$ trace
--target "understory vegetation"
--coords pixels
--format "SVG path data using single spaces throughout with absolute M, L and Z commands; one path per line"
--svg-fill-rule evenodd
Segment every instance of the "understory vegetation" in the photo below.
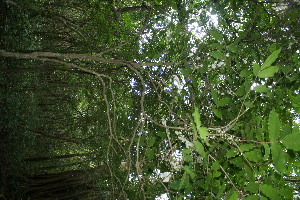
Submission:
M 166 199 L 188 199 L 265 200 L 298 199 L 300 184 L 300 136 L 299 129 L 300 115 L 299 76 L 300 62 L 299 37 L 300 33 L 299 14 L 300 5 L 297 1 L 229 0 L 212 1 L 208 0 L 85 0 L 0 0 L 0 164 L 0 200 L 70 200 L 109 199 L 113 200 Z

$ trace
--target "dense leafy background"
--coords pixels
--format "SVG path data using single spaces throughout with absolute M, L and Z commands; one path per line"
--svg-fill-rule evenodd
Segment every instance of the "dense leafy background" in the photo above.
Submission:
M 299 4 L 295 1 L 274 2 L 257 0 L 245 1 L 226 0 L 216 1 L 197 0 L 113 1 L 108 0 L 64 1 L 22 0 L 8 1 L 2 0 L 1 4 L 0 21 L 1 29 L 0 72 L 1 183 L 0 197 L 4 199 L 225 199 L 299 199 L 299 153 L 300 149 L 299 118 L 300 103 L 299 92 Z

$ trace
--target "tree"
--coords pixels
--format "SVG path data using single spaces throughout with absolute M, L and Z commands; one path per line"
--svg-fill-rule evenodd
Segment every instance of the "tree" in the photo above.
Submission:
M 44 136 L 37 139 L 52 147 L 46 151 L 38 152 L 43 148 L 39 144 L 35 152 L 23 155 L 25 161 L 38 159 L 45 163 L 37 168 L 33 162 L 27 163 L 30 172 L 25 175 L 26 195 L 33 198 L 70 199 L 72 195 L 83 198 L 94 198 L 98 195 L 108 199 L 154 199 L 164 194 L 170 199 L 291 199 L 299 194 L 299 178 L 296 173 L 299 169 L 299 52 L 297 45 L 299 18 L 297 11 L 300 5 L 295 2 L 243 1 L 216 1 L 158 0 L 139 3 L 132 1 L 92 1 L 81 3 L 75 0 L 62 3 L 48 1 L 30 2 L 6 1 L 11 7 L 10 13 L 20 11 L 24 25 L 16 28 L 6 19 L 7 27 L 18 33 L 25 29 L 29 34 L 25 37 L 32 45 L 28 48 L 26 40 L 18 45 L 12 42 L 20 36 L 5 31 L 1 41 L 6 44 L 0 51 L 0 55 L 5 63 L 2 70 L 7 75 L 19 71 L 21 79 L 15 82 L 21 94 L 29 93 L 33 96 L 28 102 L 33 111 L 23 108 L 17 112 L 22 114 L 20 120 L 28 138 L 38 134 Z M 68 175 L 67 191 L 57 179 L 59 173 Z M 82 190 L 84 177 L 77 172 L 81 170 L 85 171 L 88 186 Z M 46 170 L 46 176 L 37 172 L 41 168 Z M 94 158 L 79 156 L 92 153 Z M 22 61 L 21 67 L 11 67 Z M 62 161 L 67 155 L 70 161 Z M 49 165 L 51 158 L 56 164 Z

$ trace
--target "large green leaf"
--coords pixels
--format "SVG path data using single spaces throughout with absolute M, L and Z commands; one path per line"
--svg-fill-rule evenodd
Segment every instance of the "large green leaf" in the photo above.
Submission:
M 211 95 L 213 99 L 213 101 L 216 103 L 214 104 L 218 104 L 219 97 L 217 92 L 213 89 L 211 89 Z
M 269 115 L 268 127 L 269 131 L 269 138 L 271 142 L 275 142 L 279 137 L 280 131 L 280 123 L 278 115 L 274 110 L 272 110 Z
M 236 43 L 233 43 L 231 44 L 226 47 L 227 49 L 228 50 L 234 53 L 238 52 L 238 49 Z
M 269 67 L 264 69 L 258 72 L 257 76 L 260 78 L 268 78 L 273 77 L 276 72 L 278 72 L 279 69 L 278 66 L 271 66 Z
M 222 112 L 220 110 L 213 108 L 213 112 L 218 118 L 222 119 Z
M 244 155 L 248 160 L 253 162 L 257 162 L 261 160 L 261 156 L 260 152 L 256 151 L 252 151 L 244 153 Z
M 230 102 L 230 98 L 226 97 L 222 98 L 220 101 L 219 100 L 217 105 L 221 107 L 226 105 Z
M 225 157 L 230 158 L 237 156 L 239 153 L 239 151 L 235 148 L 234 148 L 230 149 L 230 150 L 226 152 Z
M 225 47 L 221 44 L 219 43 L 212 43 L 210 47 L 213 49 L 217 49 L 221 50 Z
M 173 181 L 175 182 L 171 183 L 170 187 L 175 190 L 180 190 L 180 181 L 176 180 L 178 181 Z
M 263 144 L 264 148 L 264 155 L 263 160 L 268 160 L 270 153 L 270 148 L 268 144 L 265 143 Z
M 300 134 L 288 134 L 290 135 L 286 135 L 282 140 L 283 145 L 289 149 L 291 149 L 295 151 L 300 151 Z
M 208 134 L 207 128 L 203 127 L 200 127 L 199 130 L 199 134 L 201 139 L 202 139 L 206 144 L 208 140 L 207 137 L 209 133 Z
M 185 165 L 184 167 L 183 165 L 183 169 L 189 174 L 192 179 L 196 178 L 195 177 L 195 173 L 191 170 L 190 166 Z
M 200 120 L 200 115 L 199 110 L 195 105 L 194 109 L 194 113 L 192 115 L 194 118 L 194 122 L 196 125 L 197 130 L 199 130 L 202 124 Z
M 262 93 L 267 91 L 268 89 L 265 85 L 262 85 L 254 87 L 254 91 Z
M 249 76 L 251 73 L 252 72 L 247 69 L 245 69 L 241 71 L 240 74 L 241 77 L 245 77 L 245 78 Z
M 148 148 L 146 151 L 146 156 L 147 154 L 148 159 L 153 160 L 155 157 L 155 153 L 153 149 Z
M 258 183 L 251 182 L 246 186 L 246 190 L 247 190 L 255 194 L 257 194 L 258 193 L 259 185 Z
M 238 195 L 239 195 L 237 191 L 233 191 L 231 195 L 230 196 L 225 199 L 227 200 L 238 200 Z
M 194 141 L 195 148 L 198 153 L 204 158 L 206 157 L 206 153 L 203 146 L 201 142 L 197 141 Z
M 254 144 L 241 144 L 243 145 L 239 145 L 241 146 L 239 147 L 241 151 L 245 152 L 253 149 L 254 148 Z
M 243 199 L 244 200 L 261 200 L 263 199 L 256 195 L 250 195 Z
M 210 30 L 209 32 L 214 38 L 220 42 L 224 39 L 223 38 L 220 32 L 216 30 Z
M 266 60 L 261 67 L 261 71 L 262 70 L 271 66 L 272 63 L 277 59 L 279 54 L 281 50 L 281 48 L 277 50 L 272 53 Z
M 151 147 L 155 144 L 156 137 L 154 136 L 152 136 L 149 141 L 149 142 L 148 146 Z
M 260 71 L 260 65 L 256 63 L 254 64 L 253 65 L 253 73 L 256 77 L 257 76 L 259 71 Z
M 278 66 L 271 66 L 271 64 L 277 59 L 279 52 L 280 54 L 281 49 L 274 51 L 266 60 L 260 68 L 259 64 L 253 64 L 253 71 L 254 75 L 258 76 L 260 78 L 268 78 L 273 77 L 276 72 L 278 72 L 279 68 Z
M 222 173 L 220 171 L 217 171 L 213 172 L 213 177 L 219 177 Z
M 279 194 L 277 189 L 276 189 L 271 185 L 266 184 L 262 184 L 261 186 L 260 184 L 260 189 L 264 195 L 265 194 L 268 197 L 273 200 L 280 200 L 281 198 Z
M 245 95 L 245 88 L 242 86 L 240 87 L 236 90 L 236 95 L 240 97 L 244 95 Z
M 185 187 L 187 184 L 189 180 L 187 175 L 187 171 L 186 173 L 185 171 L 180 181 L 180 188 L 179 186 L 180 189 Z
M 214 171 L 216 171 L 220 169 L 220 163 L 217 161 L 215 161 L 212 165 L 211 169 Z
M 278 171 L 283 172 L 285 171 L 286 165 L 285 157 L 283 149 L 279 143 L 275 142 L 273 143 L 272 143 L 271 147 L 272 159 L 275 167 Z
M 225 55 L 219 51 L 213 51 L 209 53 L 211 54 L 210 55 L 215 58 L 217 59 L 224 60 L 225 59 Z

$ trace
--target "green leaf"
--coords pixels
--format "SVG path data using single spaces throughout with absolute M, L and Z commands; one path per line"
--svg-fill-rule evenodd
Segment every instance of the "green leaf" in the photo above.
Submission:
M 245 100 L 244 105 L 249 108 L 253 107 L 253 102 L 247 101 L 246 102 Z
M 251 182 L 246 186 L 246 190 L 250 191 L 252 193 L 257 194 L 258 193 L 259 185 L 258 183 Z
M 255 177 L 253 170 L 248 164 L 249 163 L 244 163 L 244 168 L 243 173 L 244 171 L 245 175 L 247 178 L 248 179 L 251 181 L 249 182 L 253 181 L 253 183 L 256 179 L 256 175 Z
M 234 53 L 236 53 L 238 50 L 236 43 L 235 42 L 231 44 L 226 47 L 228 51 L 230 51 Z
M 244 153 L 244 155 L 248 160 L 253 162 L 257 162 L 261 160 L 261 156 L 260 152 L 256 151 L 252 151 Z
M 272 157 L 275 169 L 276 169 L 281 172 L 284 172 L 286 168 L 286 164 L 285 157 L 283 150 L 283 149 L 280 144 L 277 143 L 277 142 L 273 142 L 275 143 L 272 143 L 271 148 Z
M 267 91 L 268 89 L 265 85 L 262 85 L 254 87 L 254 91 L 262 93 Z
M 259 71 L 260 71 L 260 65 L 255 63 L 254 65 L 253 63 L 253 73 L 256 77 L 257 76 Z
M 190 154 L 191 153 L 191 149 L 190 148 L 186 148 L 182 150 L 182 153 L 185 154 Z
M 155 136 L 154 136 L 150 138 L 148 146 L 151 147 L 154 145 L 156 138 Z
M 282 140 L 283 145 L 287 148 L 290 149 L 291 149 L 295 151 L 300 151 L 300 134 L 288 134 L 290 135 L 286 135 Z
M 281 198 L 278 192 L 276 191 L 279 191 L 272 186 L 267 184 L 263 184 L 259 186 L 261 187 L 260 188 L 261 192 L 271 199 L 274 200 L 280 200 Z
M 222 98 L 218 103 L 218 107 L 219 106 L 221 107 L 226 105 L 230 102 L 230 98 L 226 97 Z
M 258 197 L 260 196 L 254 195 L 250 195 L 245 198 L 243 199 L 246 200 L 262 200 Z
M 236 94 L 236 95 L 240 97 L 244 95 L 245 95 L 245 90 L 243 86 L 241 86 L 241 87 L 237 89 Z
M 219 177 L 222 173 L 220 171 L 217 171 L 213 172 L 213 177 Z
M 176 181 L 172 183 L 171 183 L 170 187 L 175 190 L 180 190 L 180 181 Z
M 276 46 L 278 45 L 275 43 L 268 45 L 268 50 L 272 52 L 276 50 L 278 48 Z
M 269 138 L 271 142 L 275 142 L 279 137 L 280 131 L 279 133 L 280 129 L 280 123 L 278 115 L 274 110 L 272 110 L 269 115 L 268 127 L 269 131 Z
M 217 59 L 224 60 L 225 59 L 225 55 L 220 52 L 221 51 L 214 51 L 210 52 L 210 55 L 215 58 Z
M 194 141 L 195 148 L 198 153 L 204 158 L 206 157 L 206 153 L 203 146 L 201 142 L 197 141 Z
M 156 135 L 164 139 L 165 138 L 167 138 L 166 132 L 158 131 Z
M 280 65 L 278 66 L 280 70 L 281 71 L 286 74 L 289 74 L 287 73 L 291 70 L 289 66 L 285 65 Z
M 220 169 L 220 165 L 218 161 L 215 161 L 212 165 L 211 169 L 214 171 L 216 171 Z
M 184 172 L 184 173 L 180 181 L 180 188 L 179 186 L 180 189 L 185 188 L 186 184 L 187 186 L 188 179 L 187 172 Z
M 268 144 L 265 143 L 263 144 L 265 153 L 264 154 L 263 160 L 268 160 L 270 153 L 270 148 Z
M 299 125 L 297 124 L 295 124 L 292 131 L 292 134 L 300 134 L 299 129 Z M 300 96 L 300 95 L 299 94 L 299 96 Z
M 192 179 L 196 178 L 195 177 L 195 173 L 189 168 L 191 167 L 186 165 L 182 167 L 184 168 L 183 169 L 189 174 Z
M 191 72 L 192 74 L 192 69 L 190 68 L 182 68 L 181 71 L 184 76 L 190 76 Z
M 208 141 L 207 137 L 209 133 L 208 134 L 207 128 L 203 127 L 200 127 L 199 130 L 199 134 L 201 139 L 203 139 L 206 143 Z
M 269 56 L 261 67 L 261 71 L 262 70 L 271 66 L 272 63 L 277 59 L 279 54 L 281 50 L 281 47 L 280 49 L 275 51 Z
M 233 148 L 234 149 L 230 149 L 230 150 L 226 152 L 225 157 L 229 158 L 237 156 L 239 152 L 237 149 Z
M 177 5 L 175 1 L 171 0 L 167 0 L 169 7 L 170 5 L 172 9 L 177 10 Z
M 210 47 L 213 49 L 217 49 L 221 50 L 225 47 L 219 43 L 212 43 Z
M 256 75 L 260 78 L 268 78 L 273 77 L 276 72 L 278 72 L 279 68 L 278 66 L 271 66 L 271 64 L 277 59 L 279 52 L 280 54 L 281 49 L 275 51 L 269 56 L 261 67 L 257 64 L 253 64 L 253 71 L 254 75 Z
M 225 199 L 228 200 L 238 200 L 238 195 L 239 195 L 237 191 L 235 191 L 233 192 L 232 193 L 228 198 Z
M 155 158 L 155 154 L 153 149 L 148 148 L 146 151 L 146 156 L 147 154 L 148 159 L 153 160 Z
M 194 113 L 192 115 L 194 118 L 194 123 L 196 124 L 197 130 L 199 130 L 202 124 L 200 120 L 200 115 L 199 110 L 195 105 L 194 109 Z
M 240 168 L 243 169 L 245 168 L 244 159 L 245 158 L 240 157 L 236 157 L 232 159 L 231 158 L 230 162 Z
M 213 99 L 213 101 L 216 103 L 214 104 L 218 104 L 218 98 L 219 100 L 218 95 L 218 94 L 213 88 L 211 91 L 211 95 Z
M 278 66 L 271 66 L 269 67 L 264 69 L 258 72 L 257 76 L 260 78 L 268 78 L 273 77 L 276 72 L 278 72 L 279 69 Z
M 239 147 L 241 151 L 245 152 L 246 151 L 252 150 L 254 147 L 254 145 L 252 144 L 242 144 L 244 145 L 240 145 L 240 147 Z
M 210 30 L 209 33 L 217 40 L 221 42 L 223 39 L 222 35 L 216 30 Z
M 184 155 L 184 160 L 187 162 L 189 162 L 193 160 L 193 156 L 191 155 Z
M 190 194 L 194 189 L 194 186 L 190 183 L 187 185 L 186 186 L 184 190 L 185 195 L 186 194 Z
M 217 110 L 218 109 L 213 109 L 213 113 L 219 118 L 222 119 L 222 115 L 221 111 Z
M 247 69 L 245 69 L 241 71 L 239 75 L 242 77 L 248 77 L 251 73 L 252 72 Z

